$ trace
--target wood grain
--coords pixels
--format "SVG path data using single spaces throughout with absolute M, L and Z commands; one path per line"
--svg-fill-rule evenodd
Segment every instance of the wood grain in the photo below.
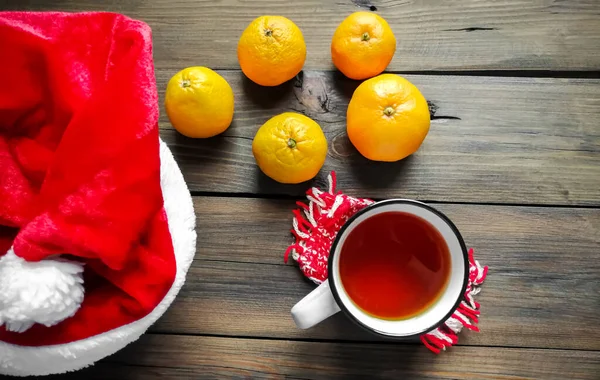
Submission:
M 146 335 L 140 340 L 96 367 L 63 378 L 70 379 L 87 379 L 108 378 L 131 379 L 171 379 L 180 378 L 211 379 L 216 378 L 323 379 L 373 378 L 396 379 L 543 379 L 547 380 L 560 379 L 596 380 L 600 369 L 600 352 L 497 348 L 483 347 L 458 347 L 435 357 L 423 347 L 399 344 L 346 344 L 315 342 L 298 342 L 252 339 L 239 339 L 208 337 Z M 134 370 L 125 366 L 136 366 Z
M 236 100 L 236 112 L 232 126 L 221 136 L 206 140 L 188 139 L 173 131 L 164 114 L 161 119 L 162 137 L 170 146 L 192 191 L 302 195 L 311 184 L 294 186 L 277 184 L 262 174 L 255 164 L 251 149 L 252 140 L 259 126 L 272 116 L 285 111 L 302 112 L 319 122 L 329 141 L 328 157 L 316 183 L 325 183 L 324 178 L 331 170 L 337 171 L 340 189 L 366 197 L 382 198 L 401 197 L 440 201 L 583 205 L 600 205 L 600 129 L 597 122 L 600 117 L 600 80 L 434 76 L 408 76 L 432 104 L 433 119 L 430 133 L 417 153 L 397 163 L 377 163 L 364 159 L 350 143 L 345 132 L 345 117 L 347 104 L 358 82 L 348 80 L 334 72 L 306 72 L 295 80 L 277 88 L 264 88 L 253 84 L 237 71 L 221 71 L 234 89 Z M 161 98 L 166 82 L 173 72 L 159 70 L 157 74 Z
M 187 66 L 200 65 L 216 68 L 238 68 L 236 46 L 240 35 L 249 22 L 259 15 L 278 14 L 290 17 L 302 30 L 306 41 L 308 53 L 305 67 L 309 69 L 331 69 L 330 44 L 335 27 L 350 13 L 372 7 L 389 22 L 398 40 L 397 51 L 388 69 L 406 71 L 445 70 L 594 70 L 600 69 L 600 35 L 597 30 L 600 19 L 600 2 L 593 0 L 584 1 L 518 0 L 503 2 L 492 0 L 469 2 L 410 1 L 404 0 L 380 1 L 345 0 L 340 1 L 298 0 L 293 2 L 262 0 L 247 1 L 239 0 L 204 1 L 158 0 L 106 1 L 101 4 L 92 0 L 47 1 L 39 0 L 5 0 L 2 4 L 5 9 L 56 10 L 103 10 L 120 12 L 147 22 L 153 29 L 156 65 L 160 68 L 179 69 Z
M 597 280 L 600 272 L 600 210 L 579 209 L 458 205 L 434 205 L 454 221 L 465 237 L 467 245 L 475 248 L 477 260 L 490 267 L 490 274 L 479 297 L 482 305 L 481 333 L 462 332 L 460 345 L 545 347 L 600 350 L 600 330 L 596 329 L 600 307 L 600 284 Z M 354 325 L 341 314 L 312 329 L 299 330 L 294 326 L 289 313 L 292 306 L 314 288 L 314 284 L 305 280 L 294 264 L 283 265 L 283 253 L 292 240 L 290 236 L 292 201 L 204 197 L 195 197 L 198 228 L 198 253 L 187 278 L 187 282 L 172 307 L 152 330 L 172 334 L 209 334 L 279 338 L 344 340 L 379 340 Z

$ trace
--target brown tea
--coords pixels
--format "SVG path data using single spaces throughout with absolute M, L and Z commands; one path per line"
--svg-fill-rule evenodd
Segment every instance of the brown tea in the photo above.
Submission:
M 339 266 L 341 281 L 345 290 L 354 304 L 365 312 L 381 319 L 406 319 L 419 314 L 431 306 L 443 292 L 449 280 L 451 265 L 449 249 L 441 234 L 427 221 L 417 216 L 403 212 L 385 212 L 368 218 L 355 227 L 348 235 L 340 252 Z

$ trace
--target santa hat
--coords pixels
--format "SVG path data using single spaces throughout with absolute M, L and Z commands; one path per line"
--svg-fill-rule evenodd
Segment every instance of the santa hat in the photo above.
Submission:
M 19 375 L 42 375 L 79 369 L 115 352 L 136 339 L 163 314 L 181 288 L 195 252 L 195 218 L 190 194 L 170 151 L 158 138 L 158 99 L 153 71 L 150 28 L 145 24 L 120 15 L 105 13 L 42 13 L 0 12 L 0 374 Z

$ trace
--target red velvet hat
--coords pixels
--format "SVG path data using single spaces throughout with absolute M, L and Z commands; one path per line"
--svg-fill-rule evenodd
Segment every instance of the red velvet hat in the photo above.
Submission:
M 195 218 L 191 198 L 183 177 L 168 148 L 158 137 L 158 99 L 152 61 L 151 31 L 147 25 L 120 15 L 105 13 L 40 13 L 0 12 L 0 374 L 21 375 L 42 375 L 79 369 L 115 352 L 136 339 L 163 314 L 181 288 L 195 252 Z

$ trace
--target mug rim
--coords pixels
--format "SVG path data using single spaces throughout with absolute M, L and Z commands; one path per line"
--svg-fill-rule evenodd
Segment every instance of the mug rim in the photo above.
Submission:
M 333 265 L 332 265 L 336 250 L 342 236 L 349 226 L 353 224 L 356 219 L 370 210 L 391 204 L 407 204 L 423 208 L 435 214 L 443 220 L 450 228 L 458 240 L 463 254 L 464 263 L 465 267 L 463 283 L 458 298 L 448 313 L 431 326 L 408 335 L 399 336 L 386 334 L 372 328 L 362 322 L 351 313 L 341 299 L 338 292 L 337 285 L 334 281 L 329 281 L 330 288 L 333 295 L 334 299 L 342 311 L 355 323 L 362 328 L 374 334 L 387 338 L 398 340 L 405 340 L 416 337 L 433 330 L 441 325 L 456 311 L 463 299 L 468 284 L 469 274 L 469 266 L 468 251 L 463 238 L 455 224 L 444 214 L 440 211 L 429 205 L 422 202 L 410 199 L 387 199 L 389 200 L 378 201 L 358 211 L 345 222 L 338 232 L 332 244 L 328 260 L 328 278 L 333 280 Z

